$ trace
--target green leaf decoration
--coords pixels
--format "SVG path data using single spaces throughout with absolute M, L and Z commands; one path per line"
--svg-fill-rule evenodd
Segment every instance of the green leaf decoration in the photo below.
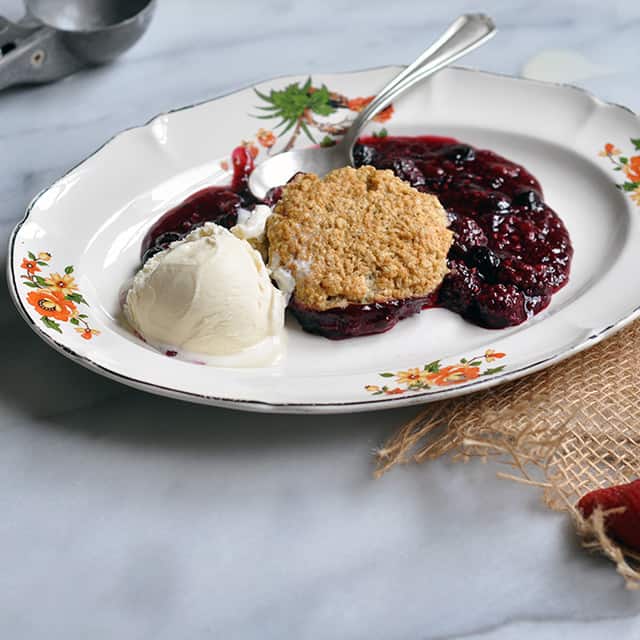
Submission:
M 25 286 L 32 288 L 42 288 L 37 284 L 32 282 L 26 281 L 28 282 L 24 282 Z
M 259 97 L 268 102 L 270 106 L 275 107 L 274 111 L 277 111 L 280 116 L 286 120 L 296 120 L 303 115 L 304 111 L 309 105 L 309 97 L 307 93 L 308 87 L 306 84 L 302 87 L 298 84 L 293 83 L 287 86 L 285 89 L 276 91 L 273 89 L 268 97 L 263 94 L 258 93 Z
M 384 138 L 388 136 L 388 132 L 386 128 L 383 128 L 376 132 L 373 132 L 373 137 L 382 138 Z
M 482 365 L 481 361 L 474 361 L 470 363 L 469 364 L 468 366 L 474 367 L 478 367 Z
M 287 124 L 285 128 L 280 131 L 281 136 L 293 128 L 297 122 L 297 120 L 292 120 Z M 286 121 L 283 121 L 283 122 L 275 126 L 278 128 L 282 126 Z
M 628 158 L 623 156 L 621 156 L 620 155 L 619 160 L 622 164 L 628 164 Z
M 631 138 L 631 142 L 634 146 L 635 150 L 639 150 L 640 152 L 640 138 Z
M 260 119 L 280 118 L 281 122 L 275 128 L 285 127 L 280 133 L 281 136 L 298 123 L 309 138 L 314 141 L 307 124 L 303 119 L 305 112 L 310 111 L 319 115 L 326 116 L 334 113 L 336 109 L 332 105 L 328 88 L 324 85 L 318 89 L 312 87 L 312 81 L 310 77 L 302 86 L 298 83 L 293 83 L 281 90 L 271 90 L 269 95 L 254 89 L 257 96 L 267 104 L 256 107 L 267 114 L 255 116 Z
M 62 331 L 59 324 L 50 318 L 46 316 L 42 315 L 41 320 L 45 326 L 60 333 L 62 333 Z
M 79 314 L 78 318 L 84 319 L 88 318 L 88 315 L 86 314 Z
M 41 261 L 37 261 L 37 264 L 40 266 L 47 266 L 47 262 Z
M 254 89 L 254 91 L 257 95 L 259 97 L 263 100 L 269 102 L 270 102 L 270 95 L 267 95 L 263 93 L 256 89 Z M 273 93 L 273 92 L 274 91 L 270 92 Z
M 321 147 L 330 147 L 335 146 L 336 142 L 334 139 L 327 135 L 325 135 L 323 139 L 319 143 Z
M 616 171 L 620 171 L 622 170 L 621 167 L 614 167 L 613 170 Z
M 505 369 L 506 365 L 504 365 L 497 367 L 487 369 L 481 374 L 485 376 L 492 375 L 502 372 Z
M 75 293 L 75 292 L 65 296 L 65 299 L 81 304 L 85 304 L 85 305 L 89 306 L 87 302 L 84 298 L 80 293 Z
M 47 286 L 46 279 L 42 277 L 36 275 L 35 278 L 37 282 L 40 286 L 45 287 Z
M 70 266 L 65 267 L 65 274 L 69 274 L 73 273 L 74 269 L 73 266 L 69 265 Z
M 640 187 L 640 183 L 636 182 L 626 182 L 618 186 L 626 192 L 630 192 L 634 191 L 638 188 Z
M 302 129 L 307 136 L 311 141 L 315 143 L 316 142 L 307 125 L 303 120 L 300 120 L 300 125 Z
M 32 260 L 36 260 L 36 256 L 31 252 L 28 252 L 28 257 Z
M 390 373 L 386 372 L 387 373 L 380 373 L 379 375 L 384 378 L 389 378 L 394 377 L 395 374 L 394 373 Z
M 432 362 L 425 365 L 423 370 L 432 373 L 436 373 L 440 371 L 440 369 L 441 365 L 440 360 L 437 360 Z
M 321 88 L 311 93 L 308 106 L 313 112 L 323 116 L 329 116 L 337 110 L 330 104 L 330 93 L 327 87 L 324 84 Z
M 71 318 L 70 321 L 71 324 L 78 326 L 80 324 L 78 319 L 76 318 Z
M 461 358 L 460 362 L 461 364 L 465 364 L 469 361 L 465 358 Z

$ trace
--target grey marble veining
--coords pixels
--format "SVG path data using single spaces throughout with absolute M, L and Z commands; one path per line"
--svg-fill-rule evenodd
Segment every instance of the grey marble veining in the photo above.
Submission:
M 324 418 L 261 416 L 193 406 L 136 392 L 91 374 L 50 350 L 18 319 L 3 284 L 0 323 L 3 337 L 0 417 L 0 638 L 41 639 L 352 638 L 596 639 L 640 637 L 640 596 L 626 591 L 606 561 L 582 552 L 565 517 L 543 510 L 536 492 L 498 480 L 492 467 L 479 464 L 456 466 L 443 461 L 416 468 L 400 468 L 374 482 L 370 452 L 413 410 Z M 0 93 L 0 234 L 5 239 L 31 197 L 119 130 L 145 122 L 158 112 L 212 97 L 273 75 L 351 69 L 409 61 L 459 12 L 485 9 L 503 30 L 491 44 L 469 56 L 466 65 L 517 74 L 528 59 L 543 49 L 571 49 L 607 69 L 580 83 L 607 99 L 640 109 L 638 78 L 640 6 L 630 2 L 550 1 L 351 2 L 162 0 L 148 36 L 114 66 L 80 73 L 56 85 Z M 20 12 L 17 2 L 0 0 L 0 10 L 14 16 Z

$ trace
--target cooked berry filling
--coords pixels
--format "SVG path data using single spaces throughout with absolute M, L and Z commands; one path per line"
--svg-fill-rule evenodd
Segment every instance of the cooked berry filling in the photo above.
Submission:
M 502 328 L 519 324 L 546 307 L 554 294 L 568 282 L 573 251 L 568 232 L 558 215 L 544 202 L 542 189 L 537 179 L 523 167 L 489 150 L 478 149 L 451 138 L 425 136 L 370 138 L 361 139 L 355 149 L 356 166 L 368 164 L 380 169 L 389 169 L 418 190 L 436 195 L 448 213 L 455 239 L 448 256 L 449 272 L 437 292 L 428 298 L 390 301 L 318 311 L 304 307 L 293 300 L 289 308 L 305 329 L 335 339 L 383 332 L 391 328 L 401 319 L 418 312 L 422 308 L 437 306 L 446 308 L 483 327 Z M 142 245 L 143 261 L 206 222 L 212 221 L 228 228 L 236 224 L 238 208 L 251 208 L 256 204 L 247 187 L 247 179 L 253 167 L 253 159 L 246 148 L 240 147 L 233 152 L 234 180 L 228 187 L 211 187 L 200 191 L 166 214 L 151 228 Z M 280 187 L 268 194 L 267 203 L 273 205 L 282 193 Z

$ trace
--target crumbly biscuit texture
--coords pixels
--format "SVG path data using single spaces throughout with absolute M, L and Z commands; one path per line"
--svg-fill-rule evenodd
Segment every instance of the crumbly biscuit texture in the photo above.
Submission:
M 297 176 L 284 190 L 283 195 L 267 223 L 270 267 L 290 270 L 295 280 L 295 298 L 299 303 L 317 310 L 425 296 L 435 290 L 447 272 L 446 257 L 452 241 L 452 233 L 447 227 L 447 215 L 435 196 L 419 192 L 387 170 L 381 171 L 369 166 L 364 166 L 358 169 L 346 168 L 335 170 L 322 179 L 312 173 Z

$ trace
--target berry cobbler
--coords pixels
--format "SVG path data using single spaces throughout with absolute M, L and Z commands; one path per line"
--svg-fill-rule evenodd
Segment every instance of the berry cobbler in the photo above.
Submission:
M 233 152 L 234 179 L 229 187 L 212 187 L 198 192 L 156 222 L 142 244 L 143 262 L 209 221 L 230 229 L 263 203 L 275 208 L 266 222 L 266 238 L 262 252 L 277 283 L 283 281 L 276 274 L 288 273 L 292 293 L 288 308 L 306 331 L 337 339 L 387 331 L 400 320 L 429 307 L 444 307 L 480 326 L 495 329 L 518 325 L 547 307 L 553 294 L 568 282 L 573 251 L 569 235 L 559 216 L 545 203 L 540 183 L 523 167 L 495 153 L 443 137 L 391 137 L 361 138 L 354 151 L 357 169 L 347 168 L 335 171 L 322 179 L 310 174 L 297 176 L 287 185 L 273 190 L 261 204 L 249 193 L 246 183 L 254 162 L 247 150 L 240 147 Z

